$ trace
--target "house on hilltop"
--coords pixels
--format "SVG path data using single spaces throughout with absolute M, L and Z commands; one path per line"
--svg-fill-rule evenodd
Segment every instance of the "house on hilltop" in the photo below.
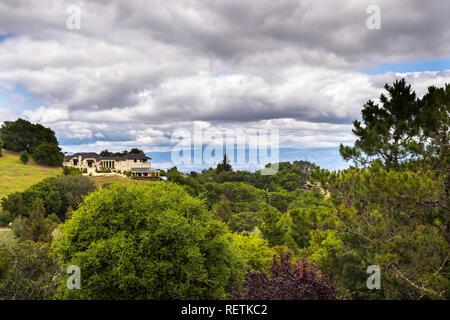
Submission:
M 151 158 L 141 154 L 128 154 L 120 157 L 106 156 L 101 156 L 96 153 L 77 153 L 68 157 L 66 154 L 63 164 L 64 166 L 73 167 L 90 172 L 105 170 L 115 170 L 123 173 L 129 171 L 133 177 L 142 178 L 159 178 L 161 171 L 151 168 Z

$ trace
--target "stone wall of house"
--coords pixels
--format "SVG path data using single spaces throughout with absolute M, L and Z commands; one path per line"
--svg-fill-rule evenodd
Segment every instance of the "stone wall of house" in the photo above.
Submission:
M 124 171 L 131 171 L 132 168 L 151 168 L 151 161 L 143 162 L 140 160 L 136 160 L 136 162 L 132 159 L 128 159 L 126 160 L 118 161 L 114 161 L 114 168 L 109 169 Z M 93 158 L 83 158 L 78 160 L 77 166 L 76 164 L 75 166 L 72 158 L 71 161 L 63 162 L 64 167 L 65 166 L 75 167 L 81 169 L 85 169 L 83 168 L 90 169 L 102 169 L 101 161 L 97 161 Z M 88 168 L 88 160 L 93 160 L 92 168 Z

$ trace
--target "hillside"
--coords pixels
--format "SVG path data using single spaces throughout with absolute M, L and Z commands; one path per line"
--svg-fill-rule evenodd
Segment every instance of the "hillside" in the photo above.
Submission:
M 58 175 L 62 173 L 61 168 L 49 167 L 38 165 L 32 160 L 26 165 L 22 164 L 19 159 L 19 153 L 3 150 L 3 157 L 0 157 L 0 199 L 9 194 L 18 191 L 23 191 L 32 185 L 46 178 Z

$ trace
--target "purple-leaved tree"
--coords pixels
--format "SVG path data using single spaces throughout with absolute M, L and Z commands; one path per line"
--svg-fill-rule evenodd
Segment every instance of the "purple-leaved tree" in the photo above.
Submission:
M 238 300 L 328 300 L 339 299 L 335 283 L 324 273 L 320 272 L 315 264 L 305 261 L 292 264 L 292 253 L 286 253 L 281 255 L 279 259 L 274 256 L 270 271 L 270 277 L 263 271 L 255 272 L 248 270 L 244 280 L 241 285 L 235 284 L 232 289 L 231 298 Z

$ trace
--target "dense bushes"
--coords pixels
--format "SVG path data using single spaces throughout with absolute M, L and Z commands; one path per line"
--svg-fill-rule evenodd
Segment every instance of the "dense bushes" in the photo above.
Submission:
M 42 243 L 35 243 L 31 241 L 24 241 L 20 245 L 7 248 L 0 244 L 0 298 L 10 300 L 27 300 L 52 299 L 60 282 L 63 271 L 57 262 L 56 258 L 52 257 L 51 250 L 48 244 Z
M 89 178 L 82 176 L 58 176 L 60 177 L 46 179 L 35 185 L 23 192 L 19 192 L 13 193 L 2 199 L 2 208 L 4 212 L 1 219 L 10 221 L 1 221 L 4 225 L 12 221 L 17 217 L 27 217 L 35 199 L 39 198 L 43 201 L 45 209 L 47 215 L 56 214 L 61 221 L 65 220 L 66 211 L 71 207 L 76 209 L 78 205 L 82 200 L 84 196 L 96 189 L 95 185 Z

